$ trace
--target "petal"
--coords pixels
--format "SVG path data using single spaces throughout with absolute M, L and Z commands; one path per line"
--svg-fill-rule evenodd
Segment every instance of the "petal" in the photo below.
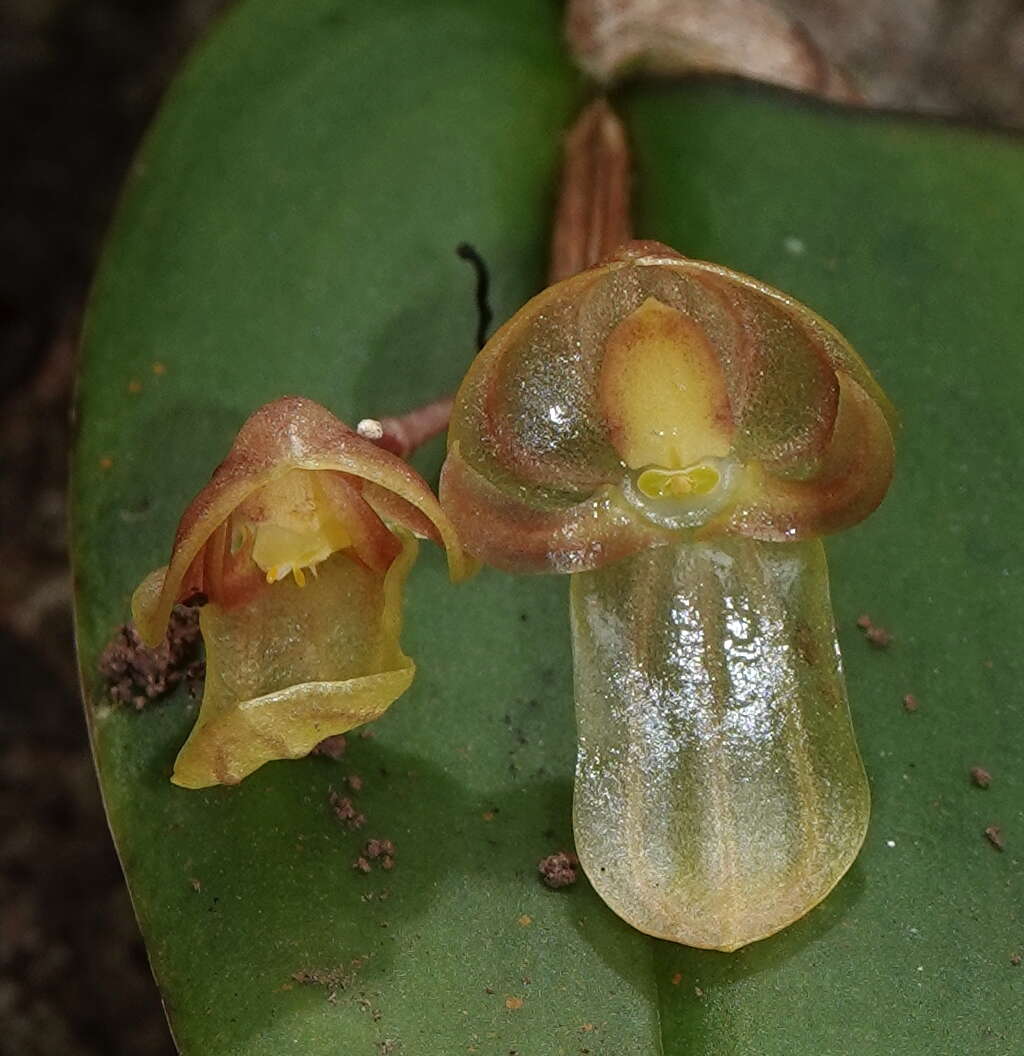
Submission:
M 673 541 L 678 535 L 645 519 L 623 501 L 615 488 L 604 487 L 582 501 L 544 507 L 531 502 L 520 493 L 499 489 L 463 459 L 457 442 L 451 446 L 442 472 L 440 490 L 443 503 L 460 527 L 460 537 L 468 553 L 483 562 L 508 572 L 573 572 L 600 567 L 640 549 Z
M 173 604 L 203 587 L 201 569 L 216 575 L 219 563 L 196 565 L 204 547 L 242 502 L 273 480 L 297 469 L 336 471 L 389 490 L 423 515 L 447 550 L 452 578 L 462 578 L 469 571 L 454 531 L 427 484 L 405 462 L 355 433 L 319 404 L 301 397 L 285 397 L 259 408 L 244 424 L 227 456 L 184 513 L 179 524 L 162 592 L 157 599 L 147 595 L 134 606 L 139 634 L 151 645 L 161 641 Z M 423 526 L 422 518 L 409 526 L 415 531 Z
M 212 603 L 202 609 L 200 623 L 206 649 L 207 669 L 203 699 L 197 723 L 176 761 L 172 782 L 190 788 L 236 783 L 270 760 L 305 756 L 321 740 L 377 718 L 411 684 L 415 665 L 400 651 L 401 591 L 416 554 L 416 541 L 403 531 L 402 551 L 383 575 L 343 552 L 336 553 L 318 566 L 303 588 L 287 578 L 259 592 L 249 603 L 228 610 Z
M 788 480 L 773 475 L 763 466 L 755 463 L 748 466 L 734 508 L 718 522 L 707 527 L 707 536 L 725 530 L 764 540 L 791 540 L 804 539 L 841 530 L 862 520 L 880 504 L 892 479 L 894 452 L 892 432 L 882 407 L 852 378 L 842 373 L 838 374 L 839 406 L 834 431 L 817 473 L 808 480 Z
M 727 357 L 736 427 L 734 454 L 738 459 L 768 463 L 777 471 L 793 476 L 807 475 L 816 469 L 833 430 L 839 402 L 835 368 L 829 354 L 830 335 L 819 327 L 817 317 L 792 299 L 739 273 L 716 268 L 702 273 L 709 288 L 716 288 L 736 320 L 739 342 Z M 693 262 L 693 266 L 706 270 L 713 267 Z
M 449 438 L 462 444 L 463 457 L 491 479 L 504 479 L 583 494 L 614 480 L 622 472 L 597 403 L 597 382 L 604 339 L 616 319 L 595 323 L 601 312 L 591 310 L 595 286 L 599 305 L 604 305 L 600 292 L 609 277 L 599 272 L 586 272 L 552 286 L 530 301 L 495 333 L 473 363 L 457 394 Z

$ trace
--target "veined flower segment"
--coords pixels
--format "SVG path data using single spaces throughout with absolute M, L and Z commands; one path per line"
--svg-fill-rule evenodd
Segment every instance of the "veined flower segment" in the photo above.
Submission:
M 446 547 L 451 575 L 460 579 L 468 569 L 452 528 L 426 483 L 402 460 L 362 438 L 313 401 L 289 396 L 262 407 L 245 422 L 230 452 L 181 518 L 168 566 L 151 574 L 136 590 L 131 607 L 140 635 L 151 645 L 160 641 L 175 603 L 201 603 L 200 625 L 206 650 L 206 682 L 198 721 L 177 759 L 172 781 L 187 788 L 238 782 L 269 760 L 304 756 L 321 740 L 377 718 L 411 685 L 415 668 L 400 646 L 402 589 L 417 550 L 417 537 L 430 539 Z

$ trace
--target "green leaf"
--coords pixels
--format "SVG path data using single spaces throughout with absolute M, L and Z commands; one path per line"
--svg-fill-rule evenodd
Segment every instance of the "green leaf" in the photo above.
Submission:
M 237 788 L 191 792 L 169 785 L 170 768 L 196 712 L 186 693 L 136 713 L 107 706 L 95 663 L 142 575 L 166 560 L 176 520 L 255 405 L 289 391 L 315 397 L 346 419 L 398 412 L 454 387 L 471 356 L 475 321 L 472 276 L 453 248 L 468 239 L 491 264 L 496 320 L 505 318 L 541 285 L 559 139 L 578 99 L 561 51 L 559 13 L 545 0 L 445 0 L 441 4 L 249 0 L 226 21 L 181 77 L 146 145 L 112 235 L 86 327 L 73 491 L 79 646 L 96 759 L 113 832 L 180 1050 L 192 1056 L 348 1053 L 724 1054 L 1013 1052 L 1022 1030 L 1021 973 L 1008 959 L 1022 947 L 1020 710 L 1020 572 L 1009 551 L 1021 519 L 1017 267 L 1024 254 L 1024 151 L 1010 138 L 816 107 L 784 95 L 722 84 L 632 89 L 622 100 L 637 151 L 640 233 L 776 283 L 836 323 L 863 353 L 905 416 L 894 494 L 868 523 L 831 543 L 833 590 L 856 726 L 875 798 L 868 844 L 852 871 L 820 908 L 780 935 L 731 955 L 701 953 L 640 936 L 609 912 L 584 882 L 554 893 L 537 882 L 536 860 L 569 844 L 573 749 L 566 584 L 554 577 L 515 578 L 488 572 L 462 587 L 448 585 L 439 553 L 425 551 L 410 581 L 404 646 L 420 667 L 414 688 L 342 758 L 269 764 Z M 351 834 L 330 814 L 327 795 L 357 773 L 366 828 Z M 351 864 L 370 835 L 397 843 L 396 870 L 358 875 Z M 871 651 L 852 623 L 863 609 L 896 635 L 889 651 Z M 1002 825 L 1008 845 L 1001 855 L 981 835 L 988 824 Z M 969 786 L 971 764 L 993 772 L 987 792 Z M 435 475 L 442 451 L 436 442 L 416 462 Z M 899 705 L 906 691 L 922 700 L 912 716 Z

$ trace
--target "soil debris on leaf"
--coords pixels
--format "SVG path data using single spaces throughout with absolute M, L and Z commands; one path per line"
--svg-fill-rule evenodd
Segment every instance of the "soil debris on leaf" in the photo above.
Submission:
M 349 797 L 340 796 L 333 790 L 329 793 L 328 802 L 337 820 L 346 826 L 349 830 L 354 831 L 360 829 L 366 822 L 366 816 L 357 810 Z
M 516 996 L 508 996 L 505 1001 L 505 1007 L 510 1011 L 520 1010 L 523 1007 L 524 1003 L 523 999 Z
M 363 779 L 358 775 L 353 774 L 346 777 L 346 782 L 351 790 L 357 793 L 361 791 L 363 787 Z
M 1010 961 L 1011 965 L 1016 966 L 1020 966 L 1024 961 L 1024 957 L 1020 954 L 1015 954 L 1010 957 Z
M 332 1003 L 336 1001 L 338 992 L 349 988 L 354 980 L 356 975 L 368 958 L 359 957 L 352 960 L 348 966 L 340 966 L 330 969 L 313 968 L 309 969 L 300 969 L 292 974 L 292 979 L 301 985 L 322 986 L 327 992 L 327 1000 Z
M 919 710 L 920 704 L 915 695 L 911 693 L 906 693 L 902 700 L 904 710 L 910 713 L 915 712 Z
M 882 627 L 874 626 L 867 630 L 865 635 L 869 643 L 876 648 L 886 648 L 892 643 L 892 635 L 888 630 Z
M 984 789 L 989 788 L 992 780 L 991 775 L 988 771 L 981 767 L 975 766 L 970 769 L 970 777 L 973 784 L 978 787 Z
M 343 756 L 347 747 L 347 740 L 346 735 L 342 734 L 330 736 L 319 742 L 312 750 L 311 755 L 322 755 L 337 760 Z
M 363 872 L 370 872 L 371 863 L 379 864 L 383 869 L 389 871 L 394 869 L 396 849 L 392 840 L 372 838 L 368 840 L 364 846 L 362 855 L 358 860 L 357 865 Z M 358 862 L 366 862 L 366 868 L 362 869 Z
M 542 859 L 538 864 L 538 871 L 545 885 L 553 889 L 560 889 L 574 884 L 578 878 L 579 859 L 572 852 L 558 851 Z
M 856 622 L 858 627 L 862 630 L 867 641 L 873 646 L 880 649 L 887 648 L 893 640 L 892 634 L 885 628 L 875 624 L 867 613 L 860 615 Z
M 990 825 L 984 829 L 984 834 L 991 845 L 999 851 L 1003 851 L 1005 847 L 1005 842 L 1001 827 L 994 825 Z
M 147 647 L 131 624 L 120 626 L 100 655 L 98 665 L 99 673 L 107 684 L 110 697 L 117 703 L 141 710 L 149 703 L 167 695 L 185 681 L 191 694 L 195 697 L 198 682 L 205 674 L 205 663 L 199 656 L 200 638 L 198 609 L 177 606 L 172 612 L 167 633 L 162 643 L 155 648 Z

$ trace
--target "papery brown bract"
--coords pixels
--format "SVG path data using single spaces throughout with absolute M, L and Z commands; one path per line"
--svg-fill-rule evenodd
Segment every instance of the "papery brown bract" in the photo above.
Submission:
M 476 358 L 455 400 L 440 496 L 469 554 L 509 572 L 572 572 L 571 611 L 578 745 L 573 828 L 580 861 L 597 892 L 625 920 L 648 934 L 695 946 L 732 950 L 782 929 L 822 900 L 848 869 L 865 839 L 870 796 L 851 725 L 830 606 L 824 552 L 818 536 L 855 524 L 878 506 L 890 482 L 893 460 L 892 409 L 858 356 L 830 325 L 785 294 L 723 267 L 687 260 L 657 243 L 628 244 L 609 261 L 544 290 L 500 329 Z
M 228 455 L 185 512 L 178 527 L 169 565 L 151 574 L 136 591 L 132 608 L 138 631 L 150 644 L 160 641 L 175 603 L 202 603 L 200 623 L 207 655 L 205 691 L 197 723 L 176 761 L 173 782 L 191 788 L 239 781 L 268 760 L 304 756 L 321 740 L 378 717 L 411 683 L 415 667 L 399 646 L 403 583 L 416 554 L 416 537 L 428 538 L 446 547 L 452 578 L 461 578 L 470 570 L 450 523 L 427 485 L 406 463 L 353 432 L 321 406 L 304 398 L 286 397 L 262 407 L 243 425 Z

